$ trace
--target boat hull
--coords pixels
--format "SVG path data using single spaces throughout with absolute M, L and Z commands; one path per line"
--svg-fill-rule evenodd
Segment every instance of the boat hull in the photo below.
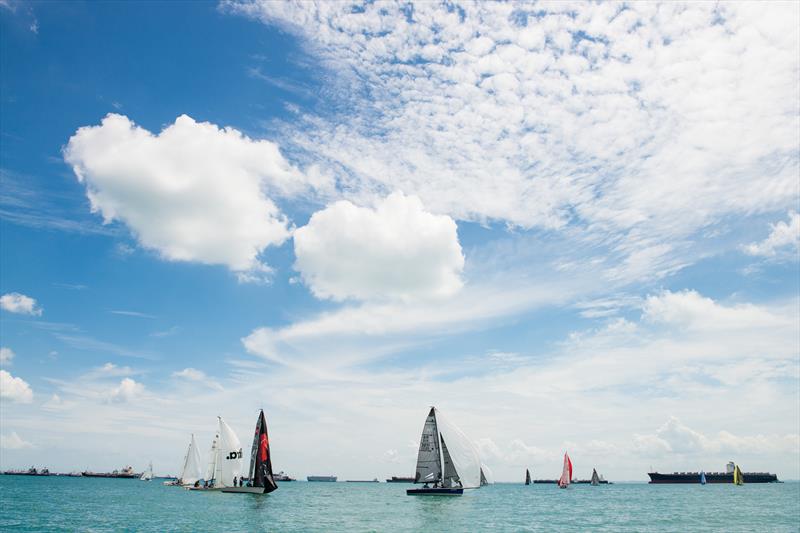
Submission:
M 407 489 L 407 495 L 419 495 L 450 496 L 454 496 L 463 495 L 464 489 L 462 488 L 420 488 L 418 489 Z
M 650 478 L 650 484 L 700 484 L 700 472 L 693 472 L 665 474 L 654 472 L 648 474 Z M 778 482 L 777 475 L 768 473 L 759 472 L 751 473 L 742 473 L 743 479 L 745 483 L 773 483 Z M 716 484 L 733 483 L 733 473 L 710 473 L 706 472 L 705 477 L 708 484 Z
M 235 493 L 258 494 L 266 494 L 267 492 L 266 487 L 249 487 L 246 486 L 242 487 L 227 487 L 220 489 L 224 493 Z

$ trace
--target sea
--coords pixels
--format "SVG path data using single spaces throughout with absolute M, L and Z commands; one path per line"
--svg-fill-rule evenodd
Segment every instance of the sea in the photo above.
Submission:
M 265 495 L 230 494 L 191 491 L 162 484 L 162 479 L 149 482 L 126 479 L 0 476 L 0 531 L 164 532 L 169 531 L 382 532 L 583 531 L 688 532 L 720 531 L 729 532 L 800 532 L 800 483 L 726 485 L 649 485 L 645 483 L 617 483 L 605 486 L 574 485 L 563 491 L 552 485 L 496 484 L 467 492 L 461 497 L 406 496 L 410 484 L 370 483 L 333 483 L 283 482 L 275 492 Z

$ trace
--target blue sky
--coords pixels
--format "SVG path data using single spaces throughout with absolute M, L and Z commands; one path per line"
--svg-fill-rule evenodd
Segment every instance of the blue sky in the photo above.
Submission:
M 174 471 L 190 431 L 209 441 L 217 413 L 247 436 L 256 407 L 267 410 L 278 468 L 300 475 L 335 471 L 345 478 L 410 473 L 426 406 L 436 403 L 469 434 L 499 479 L 515 479 L 525 467 L 556 474 L 565 447 L 576 464 L 618 479 L 642 479 L 650 464 L 663 470 L 714 469 L 731 459 L 790 478 L 799 477 L 800 238 L 798 54 L 797 6 L 659 4 L 552 6 L 505 4 L 275 4 L 254 2 L 128 3 L 0 3 L 2 81 L 0 164 L 0 268 L 2 371 L 2 468 L 39 464 L 42 449 L 60 450 L 50 467 L 62 470 L 154 464 L 158 472 Z

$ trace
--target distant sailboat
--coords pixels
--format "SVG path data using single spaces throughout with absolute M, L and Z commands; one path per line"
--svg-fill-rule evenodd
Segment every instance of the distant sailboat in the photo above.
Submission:
M 526 485 L 530 485 L 531 483 L 531 475 L 529 469 L 526 469 L 525 484 Z
M 742 473 L 738 465 L 737 464 L 734 468 L 733 477 L 733 483 L 736 485 L 743 485 L 744 481 Z
M 480 468 L 480 485 L 483 486 L 487 485 L 494 484 L 494 479 L 493 474 L 490 468 L 486 464 L 481 463 Z
M 274 479 L 272 470 L 270 448 L 266 421 L 262 409 L 257 420 L 251 452 L 251 458 L 247 485 L 242 487 L 242 480 L 239 481 L 239 486 L 227 487 L 221 490 L 226 493 L 244 493 L 263 494 L 271 492 L 277 489 L 277 485 Z
M 479 488 L 481 484 L 481 465 L 477 452 L 472 444 L 459 428 L 447 421 L 435 407 L 431 407 L 424 426 L 419 447 L 415 483 L 424 483 L 424 488 L 407 490 L 407 495 L 462 495 L 465 488 Z
M 145 481 L 151 481 L 153 478 L 153 472 L 152 461 L 151 463 L 150 461 L 148 470 L 147 470 L 141 474 L 140 479 L 140 480 Z
M 593 486 L 598 486 L 600 483 L 600 479 L 598 474 L 594 468 L 593 467 L 593 471 L 590 483 Z
M 706 483 L 706 479 L 704 471 L 701 471 L 700 478 L 700 483 L 701 485 L 705 485 Z
M 571 482 L 573 469 L 571 461 L 567 453 L 565 451 L 564 460 L 562 474 L 558 482 L 559 488 L 567 488 Z

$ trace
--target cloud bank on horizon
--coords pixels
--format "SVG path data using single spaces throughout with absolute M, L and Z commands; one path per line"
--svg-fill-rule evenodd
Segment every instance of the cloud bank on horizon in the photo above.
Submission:
M 523 464 L 546 470 L 568 446 L 572 456 L 602 464 L 613 475 L 640 478 L 643 463 L 683 468 L 726 463 L 728 455 L 784 467 L 788 476 L 799 477 L 800 296 L 790 289 L 760 301 L 745 301 L 732 277 L 772 268 L 798 270 L 800 249 L 800 37 L 798 4 L 566 3 L 243 2 L 226 0 L 219 5 L 221 16 L 243 17 L 293 36 L 317 71 L 320 105 L 291 105 L 293 120 L 273 119 L 262 139 L 240 127 L 179 115 L 156 132 L 117 112 L 75 130 L 62 153 L 102 223 L 125 229 L 132 240 L 164 261 L 222 266 L 262 298 L 262 305 L 290 308 L 279 320 L 249 316 L 224 331 L 247 355 L 227 355 L 224 373 L 208 357 L 180 362 L 157 379 L 140 360 L 136 368 L 115 362 L 75 371 L 72 379 L 47 377 L 46 394 L 2 369 L 3 410 L 12 432 L 3 434 L 3 448 L 26 452 L 40 409 L 53 416 L 53 431 L 68 433 L 91 415 L 97 433 L 114 437 L 115 420 L 134 420 L 146 427 L 129 445 L 146 445 L 148 435 L 170 418 L 174 442 L 207 423 L 203 416 L 223 405 L 238 405 L 231 419 L 245 432 L 252 400 L 269 382 L 271 423 L 283 428 L 283 438 L 287 469 L 309 471 L 367 448 L 360 477 L 412 464 L 424 405 L 440 403 L 477 443 L 499 479 L 512 479 Z M 135 352 L 59 326 L 53 336 L 75 347 L 125 356 Z M 38 320 L 42 309 L 33 297 L 11 292 L 0 299 L 3 311 Z M 709 261 L 724 261 L 723 291 L 711 288 L 715 272 L 692 275 L 674 289 L 669 283 L 680 274 Z M 4 366 L 30 356 L 3 343 Z M 302 285 L 309 303 L 297 310 L 287 293 Z M 110 314 L 156 318 L 166 311 L 144 308 Z M 314 455 L 308 444 L 324 438 L 332 451 Z M 267 258 L 280 251 L 292 256 L 281 268 Z M 553 327 L 550 336 L 528 330 Z M 346 434 L 364 438 L 355 446 Z

